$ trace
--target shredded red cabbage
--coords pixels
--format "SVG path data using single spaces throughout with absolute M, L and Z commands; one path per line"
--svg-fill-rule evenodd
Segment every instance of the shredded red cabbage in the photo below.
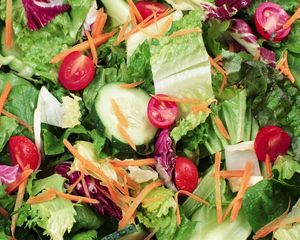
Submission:
M 100 181 L 90 176 L 84 176 L 88 188 L 90 197 L 99 201 L 99 204 L 93 204 L 93 208 L 97 211 L 98 214 L 103 215 L 108 215 L 118 220 L 122 219 L 122 213 L 120 208 L 107 197 L 106 197 L 109 193 L 107 187 L 101 185 Z M 75 182 L 80 176 L 80 172 L 76 171 L 70 173 L 71 162 L 66 162 L 55 167 L 55 172 L 69 180 L 65 187 L 67 188 Z M 78 183 L 75 188 L 73 194 L 88 197 L 85 192 L 83 187 L 81 183 Z
M 4 184 L 6 185 L 11 183 L 15 181 L 18 173 L 19 167 L 19 165 L 11 166 L 4 165 L 0 165 L 0 183 Z
M 160 178 L 164 180 L 166 186 L 170 188 L 175 190 L 176 188 L 174 184 L 173 179 L 175 164 L 175 152 L 173 148 L 173 144 L 172 140 L 170 136 L 170 130 L 168 129 L 162 129 L 157 136 L 155 143 L 154 150 L 154 158 L 156 159 L 157 163 L 155 167 L 160 176 Z
M 274 51 L 266 49 L 266 48 L 261 47 L 260 50 L 260 60 L 272 67 L 275 68 L 276 66 L 276 55 Z
M 70 9 L 70 5 L 69 4 L 65 4 L 60 0 L 22 0 L 23 5 L 26 13 L 27 21 L 27 25 L 30 30 L 37 30 L 47 25 L 54 18 L 61 13 L 62 13 L 69 10 Z

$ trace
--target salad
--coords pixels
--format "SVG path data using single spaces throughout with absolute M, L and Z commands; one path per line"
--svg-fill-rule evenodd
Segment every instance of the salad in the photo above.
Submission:
M 123 239 L 194 240 L 244 240 L 253 239 L 300 240 L 300 13 L 300 2 L 292 0 L 137 0 L 0 0 L 0 239 L 107 240 Z

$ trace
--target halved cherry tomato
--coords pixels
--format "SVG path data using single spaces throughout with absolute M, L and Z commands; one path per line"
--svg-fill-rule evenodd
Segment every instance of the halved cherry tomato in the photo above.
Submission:
M 284 29 L 283 28 L 284 23 L 289 19 L 289 16 L 282 7 L 275 3 L 271 2 L 264 2 L 266 3 L 261 3 L 256 10 L 254 18 L 255 23 L 258 33 L 264 38 L 275 42 L 279 42 L 286 38 L 291 30 L 291 27 Z
M 93 61 L 88 57 L 84 55 L 79 51 L 75 51 L 66 56 L 63 61 L 60 67 L 59 74 L 59 81 L 64 88 L 68 90 L 75 91 L 81 91 L 91 83 L 94 78 L 95 74 L 95 67 Z
M 145 19 L 150 16 L 155 12 L 156 12 L 157 16 L 158 16 L 163 13 L 168 9 L 168 7 L 161 3 L 154 2 L 148 1 L 139 1 L 135 3 L 136 7 L 140 13 L 143 19 Z
M 175 121 L 179 113 L 178 105 L 174 102 L 168 101 L 163 101 L 159 100 L 152 96 L 148 104 L 147 113 L 149 121 L 156 127 L 159 128 L 167 128 L 171 126 Z M 160 94 L 155 95 L 158 96 L 166 96 L 168 95 Z
M 41 163 L 40 155 L 36 146 L 31 140 L 24 136 L 12 136 L 9 140 L 8 144 L 8 148 L 11 160 L 14 165 L 20 164 L 19 165 L 21 170 L 25 170 L 23 169 L 28 165 L 31 169 L 36 170 L 38 169 Z
M 196 166 L 193 161 L 187 158 L 183 157 L 178 157 L 176 158 L 175 167 L 175 184 L 178 190 L 185 190 L 190 192 L 194 191 L 198 184 L 198 171 Z
M 281 128 L 276 126 L 266 126 L 259 131 L 255 139 L 254 146 L 256 154 L 259 160 L 264 161 L 265 161 L 267 153 L 269 156 L 271 161 L 274 162 L 278 156 L 286 154 L 290 145 L 291 139 L 288 133 Z

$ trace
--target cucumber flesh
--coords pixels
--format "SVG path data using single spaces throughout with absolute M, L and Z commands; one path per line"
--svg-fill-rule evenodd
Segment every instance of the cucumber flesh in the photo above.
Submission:
M 121 87 L 121 83 L 110 83 L 101 88 L 95 100 L 95 107 L 96 113 L 104 128 L 105 135 L 111 140 L 114 138 L 123 143 L 127 143 L 120 133 L 118 128 L 119 120 L 112 108 L 112 102 L 115 101 L 128 122 L 128 128 L 124 128 L 131 139 L 136 146 L 143 145 L 147 145 L 155 136 L 157 130 L 149 121 L 147 115 L 147 108 L 150 97 L 144 90 L 136 88 L 130 88 L 130 89 Z

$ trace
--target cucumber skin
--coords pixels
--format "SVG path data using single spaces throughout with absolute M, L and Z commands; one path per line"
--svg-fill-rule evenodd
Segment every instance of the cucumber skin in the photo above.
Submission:
M 115 155 L 122 159 L 130 158 L 131 157 L 137 153 L 141 155 L 147 155 L 151 153 L 152 153 L 153 143 L 154 139 L 150 141 L 147 145 L 144 144 L 136 146 L 136 151 L 133 150 L 128 144 L 124 143 L 112 136 L 112 138 L 111 139 L 107 138 L 110 140 L 111 146 L 119 151 L 120 152 Z M 93 105 L 90 116 L 94 126 L 95 126 L 97 131 L 102 135 L 106 136 L 105 130 L 105 126 L 103 124 L 96 111 L 95 105 Z

